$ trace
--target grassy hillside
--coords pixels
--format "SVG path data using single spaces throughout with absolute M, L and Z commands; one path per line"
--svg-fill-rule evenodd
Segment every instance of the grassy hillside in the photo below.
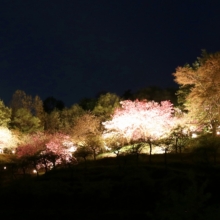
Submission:
M 106 218 L 123 219 L 127 218 L 164 219 L 219 219 L 220 213 L 219 205 L 220 181 L 220 168 L 216 165 L 198 164 L 194 165 L 170 160 L 166 167 L 163 161 L 163 155 L 159 155 L 162 157 L 153 157 L 153 162 L 149 164 L 147 158 L 141 158 L 137 164 L 135 157 L 107 158 L 95 161 L 88 161 L 87 164 L 81 163 L 68 169 L 60 168 L 38 177 L 31 175 L 24 176 L 20 174 L 14 175 L 7 171 L 1 173 L 1 181 L 0 194 L 1 202 L 0 215 L 5 216 L 14 217 L 18 215 L 25 219 L 31 216 L 40 217 L 63 217 L 81 219 L 101 219 Z M 9 179 L 6 183 L 3 178 Z

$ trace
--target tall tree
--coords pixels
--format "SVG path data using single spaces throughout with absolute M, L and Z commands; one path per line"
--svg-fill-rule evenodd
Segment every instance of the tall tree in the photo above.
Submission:
M 188 64 L 182 67 L 177 68 L 174 74 L 175 80 L 182 88 L 187 88 L 187 85 L 190 90 L 185 96 L 185 103 L 184 103 L 186 110 L 188 110 L 191 121 L 195 121 L 200 124 L 208 125 L 212 129 L 213 135 L 216 135 L 216 128 L 219 123 L 220 119 L 220 69 L 220 52 L 209 54 L 203 51 L 201 57 L 197 58 L 196 62 L 194 62 L 191 66 Z
M 43 106 L 43 102 L 40 97 L 36 95 L 33 99 L 32 102 L 32 111 L 33 115 L 37 117 L 41 120 L 41 123 L 43 126 L 45 118 L 45 114 Z
M 120 97 L 113 93 L 108 93 L 100 95 L 96 104 L 95 107 L 92 112 L 97 116 L 101 117 L 102 121 L 110 119 L 111 114 L 113 113 L 115 108 L 118 107 L 119 107 Z
M 32 115 L 27 109 L 21 108 L 15 112 L 15 114 L 13 120 L 11 124 L 12 124 L 12 128 L 17 129 L 22 132 L 25 133 L 30 133 L 38 131 L 43 129 L 42 125 L 41 127 L 41 122 L 39 118 Z
M 45 112 L 50 113 L 55 110 L 63 110 L 65 106 L 64 102 L 62 100 L 58 100 L 55 98 L 51 96 L 52 97 L 47 97 L 43 102 L 43 107 Z
M 51 133 L 58 132 L 61 128 L 60 111 L 58 110 L 53 110 L 50 114 L 46 113 L 45 118 L 44 128 L 47 132 Z
M 11 109 L 9 107 L 5 106 L 4 102 L 1 99 L 0 101 L 0 126 L 7 127 L 9 124 L 11 120 Z
M 51 113 L 45 113 L 45 121 L 44 128 L 49 132 L 55 132 L 59 131 L 68 134 L 68 133 L 71 134 L 71 131 L 77 119 L 85 113 L 84 111 L 79 105 L 75 104 L 69 108 L 64 108 L 62 111 L 57 109 L 52 111 Z
M 69 108 L 65 108 L 61 111 L 60 112 L 60 130 L 61 130 L 65 133 L 71 133 L 71 131 L 76 122 L 78 118 L 82 116 L 85 112 L 78 104 L 74 104 Z
M 124 100 L 134 100 L 133 94 L 131 90 L 132 89 L 129 89 L 125 91 L 124 92 L 121 97 L 123 101 Z
M 96 98 L 84 98 L 79 101 L 79 106 L 80 106 L 86 111 L 93 111 L 94 108 L 96 104 L 97 100 Z
M 17 110 L 21 108 L 29 110 L 31 113 L 32 107 L 32 98 L 31 96 L 26 94 L 23 90 L 16 90 L 12 97 L 12 99 L 10 103 L 10 107 L 12 108 L 12 112 L 13 116 L 14 114 Z
M 39 96 L 36 95 L 34 98 L 30 95 L 27 95 L 24 91 L 20 90 L 16 90 L 12 97 L 12 99 L 10 105 L 12 109 L 12 123 L 13 123 L 15 115 L 19 113 L 15 113 L 19 110 L 22 111 L 24 111 L 19 109 L 25 109 L 26 112 L 30 112 L 27 114 L 30 114 L 35 117 L 39 119 L 42 127 L 44 125 L 45 113 L 43 107 L 43 103 Z

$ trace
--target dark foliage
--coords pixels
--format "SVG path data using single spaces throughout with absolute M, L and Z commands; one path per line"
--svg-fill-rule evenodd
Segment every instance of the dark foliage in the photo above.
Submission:
M 132 162 L 132 157 L 128 157 L 128 163 L 122 163 L 122 166 L 118 166 L 118 162 L 113 158 L 106 158 L 102 160 L 92 161 L 88 161 L 87 168 L 82 163 L 67 169 L 61 169 L 53 170 L 44 175 L 37 177 L 26 176 L 24 177 L 14 177 L 10 176 L 10 172 L 6 173 L 1 169 L 0 193 L 1 199 L 0 213 L 2 216 L 15 217 L 18 215 L 25 219 L 32 215 L 39 217 L 58 217 L 56 218 L 73 217 L 79 219 L 97 219 L 110 218 L 119 219 L 142 218 L 152 220 L 196 219 L 200 220 L 207 219 L 216 220 L 220 217 L 218 195 L 220 193 L 219 186 L 219 168 L 196 166 L 188 166 L 180 163 L 171 164 L 168 169 L 158 163 L 148 165 L 146 162 L 137 164 Z
M 56 109 L 59 110 L 63 110 L 65 106 L 64 102 L 60 100 L 58 100 L 51 96 L 51 97 L 46 98 L 43 102 L 43 107 L 45 112 L 50 113 L 54 110 Z

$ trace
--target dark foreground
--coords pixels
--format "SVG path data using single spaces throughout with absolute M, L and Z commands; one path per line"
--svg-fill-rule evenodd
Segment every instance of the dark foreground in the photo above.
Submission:
M 68 169 L 57 169 L 39 177 L 28 175 L 13 175 L 8 172 L 1 172 L 0 186 L 0 216 L 4 219 L 16 218 L 23 219 L 39 218 L 44 219 L 105 219 L 137 219 L 160 220 L 189 220 L 193 219 L 200 220 L 216 220 L 220 219 L 220 168 L 218 165 L 202 164 L 196 165 L 172 162 L 167 165 L 156 163 L 149 164 L 145 162 L 133 163 L 118 163 L 114 161 L 116 159 L 104 159 L 94 162 L 90 162 L 86 164 L 80 164 Z

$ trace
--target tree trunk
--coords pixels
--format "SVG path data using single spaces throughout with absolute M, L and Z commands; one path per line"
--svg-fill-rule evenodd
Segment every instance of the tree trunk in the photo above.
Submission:
M 96 159 L 96 153 L 94 148 L 93 150 L 93 155 L 95 161 Z
M 167 148 L 165 148 L 164 154 L 164 158 L 165 168 L 167 168 Z
M 48 171 L 47 164 L 45 164 L 45 173 L 49 172 Z
M 26 167 L 24 166 L 22 166 L 23 175 L 25 176 L 26 172 Z
M 83 156 L 84 161 L 86 164 L 86 156 Z
M 44 166 L 45 170 L 45 173 L 49 172 L 48 171 L 47 163 L 45 158 L 43 158 L 43 163 L 45 167 Z
M 116 154 L 116 158 L 118 158 L 120 152 L 121 151 L 117 150 L 113 152 Z
M 152 145 L 151 141 L 147 142 L 149 143 L 150 150 L 149 154 L 150 152 L 149 157 L 149 163 L 151 163 L 151 159 L 152 151 Z
M 36 171 L 37 177 L 39 176 L 38 170 L 37 167 L 37 163 L 34 159 L 33 161 L 33 165 L 35 166 L 33 166 Z
M 180 145 L 179 147 L 180 159 L 181 163 L 183 161 L 182 156 L 182 147 L 184 147 Z
M 217 124 L 215 120 L 213 120 L 211 121 L 212 129 L 212 133 L 213 137 L 217 136 Z
M 53 167 L 54 170 L 56 166 L 56 160 L 54 160 L 52 161 Z
M 175 149 L 177 155 L 178 152 L 178 138 L 176 138 L 175 141 Z

